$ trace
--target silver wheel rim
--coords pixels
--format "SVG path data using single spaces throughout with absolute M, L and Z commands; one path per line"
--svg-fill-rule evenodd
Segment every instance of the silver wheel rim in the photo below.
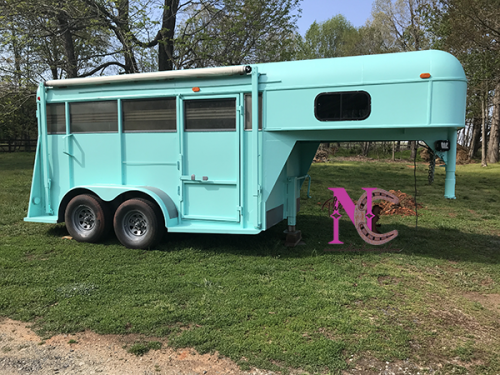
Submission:
M 95 228 L 96 224 L 96 216 L 94 212 L 91 208 L 87 206 L 81 205 L 75 210 L 73 218 L 76 228 L 80 231 L 86 232 L 91 231 Z
M 125 216 L 123 220 L 123 226 L 124 232 L 127 236 L 131 238 L 136 239 L 140 238 L 146 235 L 148 231 L 149 223 L 147 217 L 141 212 L 137 210 L 129 211 Z

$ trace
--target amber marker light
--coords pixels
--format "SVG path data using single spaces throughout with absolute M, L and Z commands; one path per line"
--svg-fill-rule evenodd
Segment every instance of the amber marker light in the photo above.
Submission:
M 198 87 L 193 87 L 192 90 L 194 92 L 199 92 L 200 90 L 200 88 Z
M 421 75 L 420 73 L 420 78 L 425 79 L 427 79 L 431 77 L 431 74 L 429 73 L 422 73 Z

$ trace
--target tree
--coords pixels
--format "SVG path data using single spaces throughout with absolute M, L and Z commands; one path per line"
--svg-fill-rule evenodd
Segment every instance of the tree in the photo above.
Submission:
M 64 1 L 60 0 L 23 0 L 19 1 L 7 0 L 0 0 L 0 13 L 3 21 L 2 25 L 6 28 L 20 31 L 7 38 L 3 38 L 2 43 L 7 46 L 16 44 L 20 50 L 20 55 L 26 58 L 21 64 L 25 65 L 24 71 L 30 71 L 30 66 L 43 67 L 38 73 L 43 76 L 47 69 L 54 80 L 63 77 L 71 78 L 81 76 L 91 75 L 111 65 L 121 65 L 115 61 L 104 61 L 105 57 L 114 54 L 108 50 L 110 44 L 109 33 L 96 21 L 93 13 L 84 3 L 73 0 Z M 40 81 L 42 77 L 30 77 L 36 81 Z
M 201 7 L 191 7 L 187 18 L 179 24 L 178 30 L 175 41 L 176 45 L 174 51 L 177 65 L 188 67 L 198 67 L 245 64 L 250 63 L 288 60 L 292 58 L 295 27 L 297 16 L 292 14 L 293 10 L 298 8 L 299 0 L 275 0 L 271 1 L 257 0 L 225 0 L 223 8 L 205 6 Z
M 424 13 L 428 7 L 434 4 L 435 0 L 376 0 L 373 5 L 372 14 L 373 22 L 379 29 L 384 31 L 387 48 L 400 51 L 412 51 L 430 48 L 426 25 L 424 21 Z
M 372 25 L 378 29 L 382 35 L 386 51 L 416 51 L 430 48 L 430 42 L 425 21 L 425 13 L 429 6 L 434 4 L 435 0 L 376 0 L 373 5 L 372 14 L 373 21 Z M 410 141 L 411 158 L 415 158 L 417 150 L 417 141 Z
M 479 125 L 483 129 L 480 133 L 482 141 L 482 165 L 487 165 L 487 162 L 494 163 L 499 161 L 499 138 L 498 133 L 500 117 L 496 108 L 500 99 L 496 93 L 500 88 L 500 44 L 498 38 L 500 34 L 500 8 L 497 1 L 481 0 L 439 0 L 436 7 L 428 9 L 427 23 L 432 34 L 434 46 L 449 51 L 459 58 L 463 65 L 468 79 L 468 112 L 467 117 L 471 119 L 473 137 L 471 137 L 470 154 L 474 152 L 479 135 L 477 136 Z M 491 125 L 488 138 L 488 128 L 491 113 Z
M 303 59 L 326 58 L 348 56 L 354 54 L 354 46 L 358 37 L 358 31 L 345 17 L 339 14 L 328 20 L 321 23 L 314 22 L 306 32 L 305 37 L 301 40 L 297 57 L 299 59 Z

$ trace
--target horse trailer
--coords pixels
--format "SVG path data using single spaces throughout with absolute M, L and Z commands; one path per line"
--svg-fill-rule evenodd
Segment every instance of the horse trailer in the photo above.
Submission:
M 241 234 L 257 234 L 287 218 L 290 237 L 294 235 L 301 188 L 320 142 L 421 140 L 446 162 L 445 198 L 454 198 L 457 130 L 465 126 L 466 79 L 460 62 L 447 52 L 431 51 L 256 64 L 244 66 L 211 68 L 46 81 L 40 84 L 37 93 L 37 111 L 39 134 L 29 206 L 26 221 L 48 223 L 65 222 L 70 234 L 78 241 L 99 242 L 112 227 L 121 243 L 129 248 L 149 248 L 158 242 L 166 228 L 170 232 Z

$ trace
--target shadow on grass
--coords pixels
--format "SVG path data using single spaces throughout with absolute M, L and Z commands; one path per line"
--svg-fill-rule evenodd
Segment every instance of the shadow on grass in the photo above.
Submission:
M 303 240 L 305 244 L 290 248 L 284 246 L 286 224 L 286 220 L 271 228 L 257 235 L 207 234 L 177 233 L 166 233 L 160 244 L 154 250 L 165 252 L 173 252 L 189 248 L 214 254 L 227 253 L 252 257 L 266 257 L 297 258 L 316 256 L 326 256 L 330 257 L 343 256 L 347 253 L 365 254 L 378 254 L 390 251 L 399 250 L 403 254 L 455 261 L 464 261 L 495 264 L 500 262 L 500 240 L 498 236 L 465 233 L 457 229 L 444 227 L 433 229 L 421 227 L 416 229 L 411 226 L 400 224 L 383 225 L 380 232 L 387 232 L 394 229 L 398 230 L 398 237 L 384 245 L 378 246 L 368 245 L 358 235 L 353 225 L 348 221 L 340 221 L 339 238 L 345 243 L 341 245 L 328 244 L 333 238 L 332 220 L 327 217 L 319 217 L 315 215 L 301 215 L 297 228 L 302 231 Z M 63 237 L 68 235 L 64 224 L 58 224 L 47 230 L 46 234 L 51 237 Z M 121 246 L 114 233 L 110 233 L 108 237 L 101 245 L 107 246 Z
M 284 246 L 286 221 L 260 234 L 252 236 L 242 235 L 171 234 L 167 234 L 166 239 L 159 247 L 164 251 L 173 251 L 177 248 L 190 247 L 202 250 L 220 253 L 228 252 L 242 255 L 257 256 L 304 257 L 321 255 L 326 256 L 336 256 L 350 253 L 372 253 L 400 250 L 404 254 L 408 254 L 453 261 L 467 261 L 483 263 L 500 263 L 500 241 L 498 236 L 465 233 L 457 229 L 449 228 L 430 229 L 421 227 L 417 228 L 400 224 L 382 225 L 381 232 L 387 232 L 394 229 L 398 230 L 398 237 L 385 245 L 375 246 L 365 243 L 358 235 L 353 225 L 345 221 L 340 223 L 340 238 L 344 245 L 329 245 L 333 238 L 332 219 L 303 215 L 297 228 L 301 230 L 305 244 L 294 248 L 288 248 Z M 360 249 L 357 252 L 352 249 Z

